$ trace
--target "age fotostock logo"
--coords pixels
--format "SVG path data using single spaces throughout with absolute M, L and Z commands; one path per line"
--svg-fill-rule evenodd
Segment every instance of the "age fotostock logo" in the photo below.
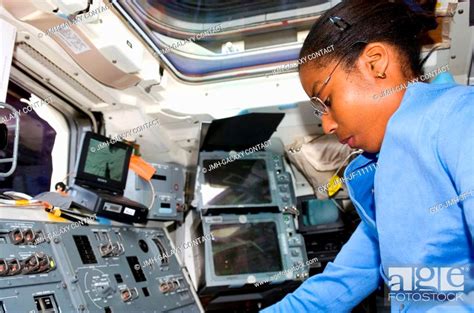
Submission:
M 426 266 L 422 267 L 388 267 L 389 286 L 390 290 L 389 297 L 398 301 L 451 301 L 459 299 L 464 291 L 465 274 L 468 272 L 464 266 L 452 267 L 431 267 Z

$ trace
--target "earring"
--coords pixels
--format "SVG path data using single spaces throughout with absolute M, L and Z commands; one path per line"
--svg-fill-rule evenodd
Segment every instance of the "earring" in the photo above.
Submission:
M 377 73 L 377 78 L 385 79 L 386 78 L 386 74 L 384 73 Z

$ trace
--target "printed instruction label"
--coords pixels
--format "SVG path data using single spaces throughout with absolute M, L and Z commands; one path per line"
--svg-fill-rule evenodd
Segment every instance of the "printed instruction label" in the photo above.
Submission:
M 70 49 L 76 54 L 78 54 L 91 50 L 90 48 L 84 40 L 72 29 L 68 27 L 69 28 L 61 29 L 54 33 L 63 43 L 67 45 L 69 49 Z

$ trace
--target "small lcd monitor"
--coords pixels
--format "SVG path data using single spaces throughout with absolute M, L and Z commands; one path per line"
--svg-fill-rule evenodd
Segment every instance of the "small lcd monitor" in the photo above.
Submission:
M 221 151 L 201 152 L 199 156 L 198 172 L 196 176 L 195 197 L 197 207 L 203 216 L 227 213 L 234 214 L 258 213 L 267 212 L 273 213 L 285 211 L 287 208 L 294 207 L 296 203 L 291 175 L 286 169 L 282 156 L 266 151 L 255 152 L 250 155 L 243 155 L 243 153 L 237 153 Z
M 318 199 L 312 195 L 308 196 L 297 197 L 297 207 L 300 213 L 299 218 L 299 228 L 300 232 L 312 233 L 319 232 L 338 231 L 344 229 L 344 224 L 341 213 L 337 205 L 342 205 L 342 203 L 337 200 L 330 199 L 324 200 Z
M 228 206 L 251 205 L 264 205 L 272 203 L 272 197 L 270 189 L 270 182 L 265 159 L 243 159 L 241 160 L 236 160 L 225 165 L 216 168 L 211 171 L 207 171 L 204 175 L 204 182 L 201 188 L 203 206 L 207 207 L 212 206 Z M 217 164 L 223 160 L 219 159 L 204 159 L 203 164 L 204 168 L 210 168 L 213 164 Z
M 211 225 L 210 229 L 215 239 L 212 245 L 212 255 L 214 263 L 215 276 L 222 276 L 248 274 L 268 272 L 275 272 L 283 270 L 276 223 L 272 222 L 263 222 L 261 223 L 252 223 L 243 224 L 239 223 L 231 224 L 217 224 Z
M 292 218 L 286 217 L 279 213 L 260 213 L 247 215 L 226 214 L 215 216 L 204 216 L 203 221 L 203 234 L 212 234 L 212 240 L 205 241 L 205 267 L 206 287 L 237 287 L 249 284 L 259 284 L 266 281 L 273 283 L 281 283 L 288 280 L 302 280 L 306 277 L 308 269 L 303 267 L 289 271 L 294 265 L 304 263 L 307 259 L 303 236 L 297 234 Z
M 82 186 L 89 186 L 119 194 L 123 194 L 125 188 L 128 172 L 129 164 L 133 148 L 129 145 L 122 142 L 116 142 L 112 143 L 110 138 L 97 134 L 91 132 L 87 132 L 82 143 L 81 154 L 80 154 L 75 183 Z

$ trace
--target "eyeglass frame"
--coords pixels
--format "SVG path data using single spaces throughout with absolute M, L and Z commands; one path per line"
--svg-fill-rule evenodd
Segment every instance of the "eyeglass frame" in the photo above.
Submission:
M 333 69 L 328 76 L 324 81 L 321 87 L 315 96 L 310 97 L 311 104 L 314 110 L 314 114 L 319 118 L 323 116 L 328 114 L 329 107 L 324 103 L 327 101 L 327 97 L 325 101 L 324 101 L 319 98 L 319 95 L 327 84 L 329 83 L 329 81 L 337 68 L 345 57 L 351 52 L 349 51 L 341 57 Z M 350 49 L 357 44 L 362 43 L 366 44 L 369 42 L 365 41 L 361 41 L 363 40 L 355 42 L 348 48 Z

